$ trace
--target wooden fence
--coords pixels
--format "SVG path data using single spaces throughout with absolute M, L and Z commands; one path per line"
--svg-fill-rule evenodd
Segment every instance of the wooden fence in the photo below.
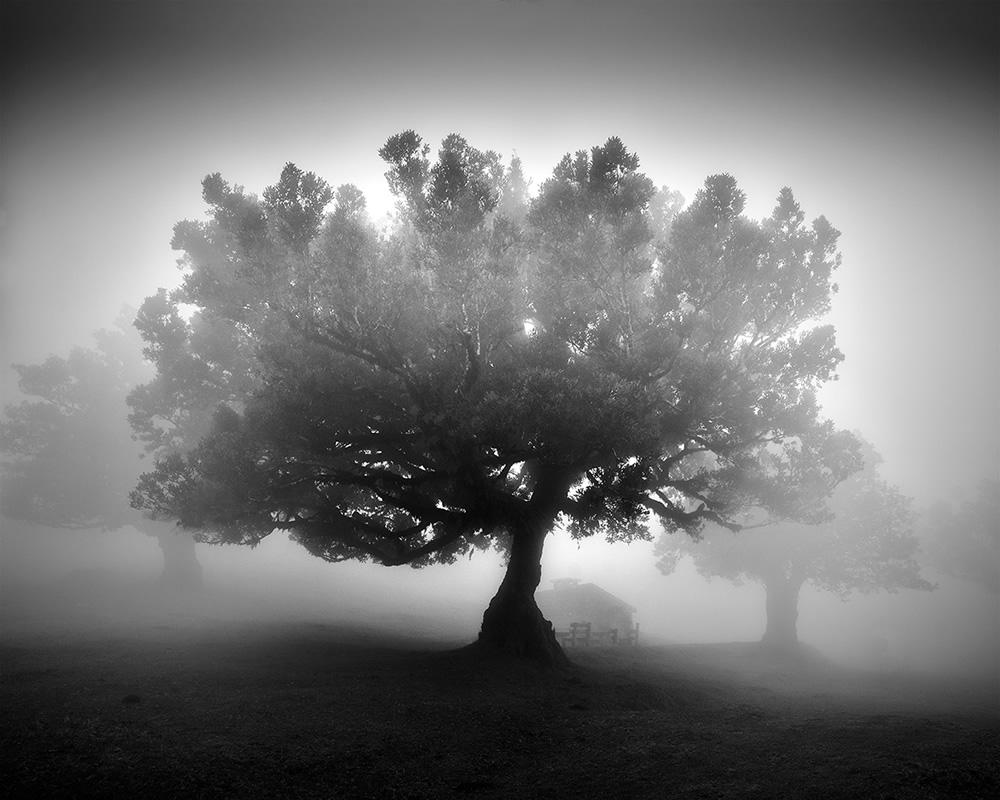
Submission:
M 576 646 L 588 646 L 592 643 L 600 645 L 638 645 L 638 638 L 639 628 L 638 624 L 634 625 L 630 632 L 621 637 L 617 628 L 604 631 L 593 631 L 591 622 L 572 622 L 567 630 L 556 630 L 556 636 L 563 645 Z

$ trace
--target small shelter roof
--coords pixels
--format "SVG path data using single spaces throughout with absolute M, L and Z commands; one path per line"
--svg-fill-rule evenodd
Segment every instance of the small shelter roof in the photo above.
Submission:
M 593 583 L 582 583 L 578 578 L 561 578 L 552 581 L 554 589 L 536 591 L 536 599 L 557 596 L 561 599 L 581 599 L 585 598 L 598 600 L 605 603 L 623 608 L 631 613 L 636 613 L 637 609 L 621 599 Z

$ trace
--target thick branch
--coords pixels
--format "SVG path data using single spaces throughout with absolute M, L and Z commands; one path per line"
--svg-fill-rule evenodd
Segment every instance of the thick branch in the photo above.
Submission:
M 698 508 L 693 511 L 684 511 L 672 503 L 667 504 L 648 496 L 641 499 L 643 504 L 662 518 L 672 520 L 683 527 L 692 524 L 700 519 L 704 519 L 715 523 L 735 533 L 741 532 L 743 526 L 725 518 L 708 508 L 704 503 L 700 503 Z

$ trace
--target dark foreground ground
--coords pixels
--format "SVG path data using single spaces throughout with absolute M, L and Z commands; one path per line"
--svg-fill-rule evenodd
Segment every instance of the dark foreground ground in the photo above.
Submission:
M 846 672 L 810 650 L 780 659 L 754 644 L 669 645 L 577 650 L 569 673 L 549 673 L 519 664 L 479 664 L 438 635 L 393 633 L 389 628 L 255 618 L 234 621 L 231 614 L 144 605 L 139 598 L 121 594 L 92 603 L 7 604 L 0 661 L 0 794 L 14 798 L 749 798 L 1000 798 L 1000 720 L 996 695 L 972 684 L 946 684 L 923 676 Z

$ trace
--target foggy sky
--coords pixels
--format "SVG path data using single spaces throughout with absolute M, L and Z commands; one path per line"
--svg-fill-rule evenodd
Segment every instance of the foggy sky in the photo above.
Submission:
M 203 215 L 200 180 L 212 171 L 257 193 L 276 180 L 286 160 L 338 184 L 353 182 L 365 192 L 376 220 L 392 207 L 376 150 L 393 134 L 412 127 L 435 149 L 448 132 L 462 133 L 474 146 L 520 157 L 537 187 L 563 154 L 621 137 L 657 186 L 668 185 L 690 201 L 708 174 L 730 172 L 748 194 L 748 215 L 766 217 L 783 185 L 792 187 L 809 220 L 823 213 L 842 232 L 840 289 L 831 318 L 846 358 L 839 382 L 823 393 L 825 410 L 840 426 L 859 429 L 886 458 L 883 475 L 920 500 L 949 495 L 983 475 L 1000 472 L 1000 112 L 996 4 L 856 2 L 571 3 L 567 2 L 258 3 L 246 2 L 41 3 L 4 0 L 0 47 L 1 360 L 5 400 L 14 389 L 10 362 L 31 363 L 90 340 L 92 330 L 111 325 L 120 307 L 180 280 L 169 245 L 174 222 Z

